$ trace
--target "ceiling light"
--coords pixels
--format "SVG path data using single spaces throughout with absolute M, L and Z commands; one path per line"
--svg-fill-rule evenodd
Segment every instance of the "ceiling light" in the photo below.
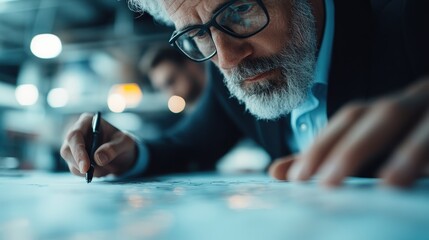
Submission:
M 24 85 L 20 85 L 16 88 L 15 93 L 16 98 L 19 104 L 23 106 L 28 106 L 33 105 L 37 102 L 39 94 L 38 90 L 36 86 L 31 84 L 22 84 Z
M 56 35 L 50 34 L 40 34 L 35 36 L 34 36 L 31 42 L 30 47 L 31 51 L 36 57 L 44 59 L 49 59 L 57 57 L 61 52 L 62 50 L 62 45 L 61 41 Z

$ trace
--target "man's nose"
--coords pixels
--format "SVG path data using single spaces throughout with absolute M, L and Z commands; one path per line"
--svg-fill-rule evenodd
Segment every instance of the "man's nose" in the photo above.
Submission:
M 212 58 L 213 62 L 218 65 L 219 68 L 224 69 L 230 69 L 237 66 L 241 61 L 253 53 L 251 44 L 244 40 L 235 38 L 219 31 L 213 31 L 212 34 L 213 40 L 216 46 L 217 51 L 217 55 Z

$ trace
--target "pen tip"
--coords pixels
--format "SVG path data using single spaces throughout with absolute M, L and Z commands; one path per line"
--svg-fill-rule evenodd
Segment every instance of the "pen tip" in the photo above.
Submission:
M 86 174 L 85 178 L 86 178 L 87 183 L 90 183 L 91 182 L 93 177 L 94 167 L 92 166 L 91 165 L 87 173 Z

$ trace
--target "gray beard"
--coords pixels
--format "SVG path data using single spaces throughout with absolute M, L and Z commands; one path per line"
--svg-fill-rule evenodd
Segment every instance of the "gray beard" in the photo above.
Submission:
M 306 0 L 297 0 L 292 2 L 292 11 L 293 15 L 290 21 L 290 40 L 287 44 L 279 53 L 272 56 L 244 60 L 235 68 L 226 71 L 222 70 L 224 77 L 224 82 L 230 92 L 232 97 L 236 97 L 240 103 L 244 103 L 247 110 L 259 119 L 276 119 L 289 113 L 300 105 L 306 100 L 309 90 L 313 84 L 314 70 L 316 61 L 317 45 L 317 37 L 315 23 L 315 19 L 312 13 L 311 7 Z M 279 69 L 282 77 L 278 78 L 265 79 L 243 85 L 244 80 L 274 69 Z

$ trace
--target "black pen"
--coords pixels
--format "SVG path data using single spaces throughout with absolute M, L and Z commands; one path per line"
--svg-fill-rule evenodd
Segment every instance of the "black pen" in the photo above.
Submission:
M 92 142 L 89 154 L 90 162 L 90 167 L 87 173 L 86 174 L 86 180 L 89 184 L 92 180 L 94 172 L 94 169 L 96 164 L 94 160 L 94 154 L 97 149 L 99 146 L 100 137 L 101 133 L 100 130 L 101 114 L 102 113 L 98 112 L 93 116 L 92 123 Z

